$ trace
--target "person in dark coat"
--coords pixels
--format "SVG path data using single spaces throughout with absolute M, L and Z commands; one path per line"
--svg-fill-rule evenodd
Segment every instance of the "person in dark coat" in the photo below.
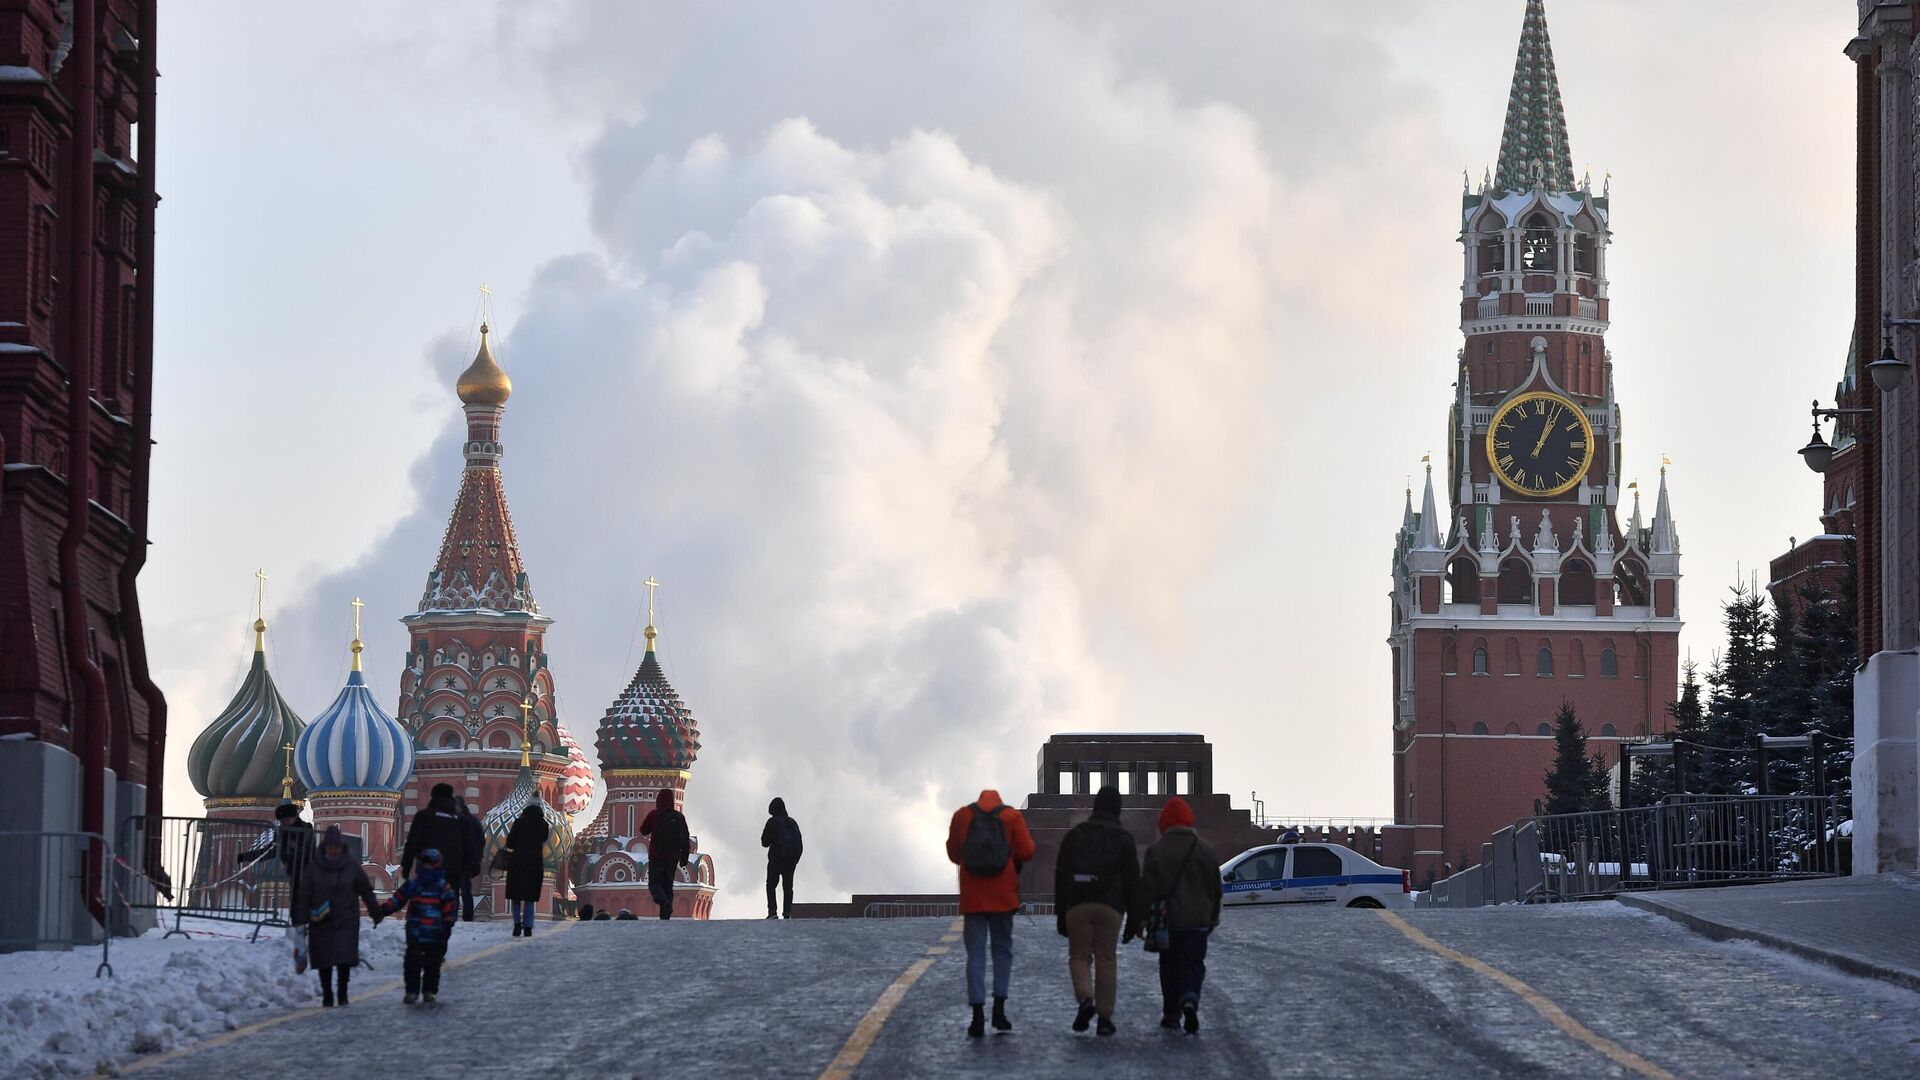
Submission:
M 473 882 L 482 869 L 481 863 L 486 849 L 486 843 L 482 825 L 478 817 L 473 814 L 464 798 L 456 797 L 455 801 L 457 810 L 466 833 L 466 846 L 469 856 L 465 874 L 455 883 L 462 902 L 462 920 L 472 922 L 475 916 L 475 902 L 473 892 Z
M 1072 1030 L 1084 1032 L 1097 1014 L 1099 1036 L 1115 1034 L 1112 1018 L 1116 997 L 1116 951 L 1119 941 L 1130 940 L 1138 930 L 1133 914 L 1139 889 L 1139 861 L 1133 836 L 1120 824 L 1121 797 L 1117 788 L 1108 784 L 1097 792 L 1091 817 L 1073 827 L 1062 841 L 1056 864 L 1054 890 L 1057 931 L 1069 940 L 1069 972 L 1078 1007 Z
M 776 797 L 771 800 L 768 810 L 770 816 L 763 829 L 761 843 L 768 853 L 766 888 L 768 919 L 776 919 L 776 884 L 784 885 L 784 916 L 791 919 L 794 893 L 793 876 L 803 851 L 803 839 L 797 822 L 789 815 L 782 798 Z
M 511 826 L 505 845 L 507 867 L 505 895 L 510 903 L 513 919 L 513 937 L 528 937 L 532 934 L 535 908 L 542 890 L 544 869 L 544 847 L 549 835 L 549 827 L 542 811 L 542 805 L 536 801 L 525 807 Z
M 299 807 L 291 803 L 285 803 L 275 809 L 276 826 L 273 849 L 287 876 L 289 905 L 289 925 L 300 925 L 299 921 L 292 916 L 297 909 L 293 900 L 299 890 L 302 878 L 314 855 L 314 833 L 312 825 L 299 817 Z
M 670 788 L 663 788 L 658 795 L 656 808 L 647 815 L 640 826 L 640 834 L 648 838 L 648 876 L 649 892 L 659 911 L 659 920 L 667 920 L 672 917 L 674 901 L 674 884 L 679 867 L 688 865 L 691 853 L 690 830 L 684 816 L 675 806 L 675 792 Z
M 400 866 L 402 878 L 410 877 L 415 860 L 423 850 L 432 848 L 440 853 L 447 882 L 456 884 L 469 879 L 468 868 L 473 866 L 477 872 L 482 850 L 470 850 L 469 832 L 462 823 L 451 785 L 443 782 L 431 788 L 429 805 L 414 814 L 401 855 Z
M 1163 1002 L 1162 1027 L 1173 1028 L 1182 1023 L 1189 1034 L 1198 1032 L 1198 1005 L 1204 976 L 1208 937 L 1220 922 L 1222 891 L 1217 853 L 1195 832 L 1195 817 L 1187 801 L 1175 795 L 1167 801 L 1159 817 L 1160 838 L 1147 849 L 1143 862 L 1137 917 L 1144 923 L 1153 907 L 1166 904 L 1169 944 L 1159 955 Z
M 352 969 L 359 963 L 359 906 L 363 905 L 376 924 L 382 919 L 373 888 L 337 825 L 329 825 L 315 855 L 303 874 L 292 907 L 302 917 L 295 925 L 307 926 L 310 965 L 317 971 L 324 1007 L 349 1005 L 349 980 Z

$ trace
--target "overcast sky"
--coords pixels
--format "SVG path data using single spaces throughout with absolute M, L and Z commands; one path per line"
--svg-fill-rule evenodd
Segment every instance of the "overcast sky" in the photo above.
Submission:
M 245 671 L 255 567 L 267 567 L 272 670 L 298 711 L 313 717 L 345 678 L 352 595 L 367 600 L 368 680 L 393 703 L 404 633 L 436 553 L 460 463 L 452 377 L 473 355 L 479 285 L 489 283 L 513 395 L 504 420 L 506 489 L 549 636 L 563 719 L 590 753 L 600 712 L 632 675 L 645 576 L 659 577 L 663 663 L 703 731 L 688 812 L 720 870 L 723 914 L 752 913 L 766 796 L 783 794 L 808 833 L 803 895 L 946 887 L 944 817 L 986 785 L 1019 803 L 1050 731 L 1184 729 L 1211 736 L 1219 788 L 1290 814 L 1389 814 L 1388 565 L 1407 475 L 1443 443 L 1458 334 L 1458 193 L 1495 158 L 1524 4 L 1498 2 L 657 4 L 617 0 L 344 0 L 292 30 L 274 5 L 167 4 L 161 46 L 159 339 L 152 561 L 142 583 L 156 673 L 172 704 L 170 809 L 191 812 L 185 750 Z M 1652 482 L 1665 452 L 1683 544 L 1685 648 L 1708 660 L 1726 587 L 1817 528 L 1818 482 L 1799 460 L 1808 400 L 1832 393 L 1851 320 L 1853 3 L 1755 0 L 1733 17 L 1709 5 L 1553 0 L 1548 11 L 1577 170 L 1613 178 L 1612 348 L 1629 477 Z

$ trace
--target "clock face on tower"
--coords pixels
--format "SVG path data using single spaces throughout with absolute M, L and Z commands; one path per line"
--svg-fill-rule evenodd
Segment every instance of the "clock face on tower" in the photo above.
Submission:
M 1571 401 L 1550 392 L 1530 392 L 1509 400 L 1497 412 L 1487 434 L 1487 452 L 1493 471 L 1507 487 L 1528 496 L 1549 497 L 1565 492 L 1576 486 L 1594 458 L 1592 430 L 1583 410 Z

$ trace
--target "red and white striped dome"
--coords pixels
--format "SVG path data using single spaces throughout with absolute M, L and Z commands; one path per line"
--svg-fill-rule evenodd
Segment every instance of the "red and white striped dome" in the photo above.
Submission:
M 594 792 L 594 781 L 591 767 L 582 749 L 564 726 L 556 721 L 560 744 L 566 749 L 569 761 L 563 773 L 559 795 L 560 809 L 570 817 L 584 811 L 591 802 Z

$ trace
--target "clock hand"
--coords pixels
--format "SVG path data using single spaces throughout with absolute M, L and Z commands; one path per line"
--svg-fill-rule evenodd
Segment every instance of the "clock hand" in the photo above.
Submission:
M 1543 449 L 1548 438 L 1552 431 L 1554 420 L 1550 417 L 1547 423 L 1543 428 L 1543 431 L 1532 452 L 1532 456 L 1537 458 Z

